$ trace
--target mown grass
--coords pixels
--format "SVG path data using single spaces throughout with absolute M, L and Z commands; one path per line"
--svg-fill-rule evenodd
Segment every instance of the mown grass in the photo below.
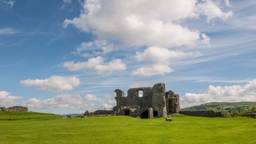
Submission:
M 136 143 L 141 144 L 147 144 L 151 143 L 156 144 L 164 144 L 173 143 L 177 144 L 182 143 L 193 143 L 197 144 L 202 143 L 235 143 L 252 144 L 256 143 L 256 119 L 244 117 L 224 118 L 214 118 L 196 117 L 180 115 L 173 117 L 173 122 L 166 122 L 165 118 L 143 119 L 122 116 L 104 117 L 93 117 L 77 119 L 76 118 L 68 119 L 64 119 L 58 116 L 49 114 L 32 113 L 6 114 L 0 113 L 0 144 L 37 143 L 37 144 L 44 143 L 61 143 L 65 144 L 80 143 L 86 143 L 91 144 L 98 143 L 121 144 L 123 143 L 132 144 Z M 14 117 L 18 119 L 16 121 Z

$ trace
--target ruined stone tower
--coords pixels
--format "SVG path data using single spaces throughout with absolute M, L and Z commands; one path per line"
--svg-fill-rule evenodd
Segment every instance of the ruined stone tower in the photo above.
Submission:
M 148 87 L 130 88 L 128 91 L 128 96 L 126 97 L 125 98 L 124 93 L 122 90 L 118 89 L 115 90 L 116 94 L 115 98 L 117 103 L 115 107 L 113 108 L 114 112 L 118 115 L 128 115 L 136 117 L 146 118 L 159 117 L 164 117 L 168 114 L 173 113 L 178 113 L 180 109 L 179 99 L 179 95 L 176 94 L 170 90 L 170 91 L 166 92 L 165 89 L 165 84 L 163 83 L 157 83 L 152 87 Z

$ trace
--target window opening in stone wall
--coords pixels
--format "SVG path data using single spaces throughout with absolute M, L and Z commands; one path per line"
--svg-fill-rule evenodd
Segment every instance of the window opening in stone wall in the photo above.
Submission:
M 144 111 L 141 115 L 141 118 L 148 118 L 149 117 L 148 110 Z
M 158 117 L 158 111 L 154 111 L 153 115 L 154 117 Z
M 125 115 L 130 115 L 130 110 L 126 110 L 124 111 Z
M 138 96 L 141 97 L 143 97 L 144 93 L 143 90 L 139 90 L 138 92 Z

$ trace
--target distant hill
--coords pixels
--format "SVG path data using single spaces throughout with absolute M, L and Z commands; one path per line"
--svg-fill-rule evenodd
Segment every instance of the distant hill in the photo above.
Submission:
M 183 111 L 194 110 L 209 110 L 220 111 L 224 111 L 231 112 L 236 110 L 240 111 L 247 110 L 247 109 L 252 107 L 256 107 L 256 102 L 210 102 L 212 103 L 207 103 L 199 105 L 200 106 L 194 106 L 180 109 Z

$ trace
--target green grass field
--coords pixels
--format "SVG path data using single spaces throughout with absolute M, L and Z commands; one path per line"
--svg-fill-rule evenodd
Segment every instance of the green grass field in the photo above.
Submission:
M 177 144 L 182 143 L 193 143 L 197 144 L 201 143 L 212 144 L 228 143 L 247 144 L 256 144 L 256 119 L 244 117 L 224 118 L 216 118 L 196 117 L 180 115 L 173 116 L 173 122 L 166 122 L 165 118 L 143 119 L 121 116 L 97 117 L 64 119 L 59 116 L 51 114 L 31 113 L 8 113 L 0 112 L 0 144 L 18 144 L 16 143 L 24 144 L 28 143 L 33 144 L 49 143 L 60 144 L 86 143 L 90 144 L 99 143 L 103 144 L 107 143 L 112 144 L 121 144 L 125 143 L 130 144 L 147 144 L 151 143 L 156 144 L 165 144 L 173 143 Z

